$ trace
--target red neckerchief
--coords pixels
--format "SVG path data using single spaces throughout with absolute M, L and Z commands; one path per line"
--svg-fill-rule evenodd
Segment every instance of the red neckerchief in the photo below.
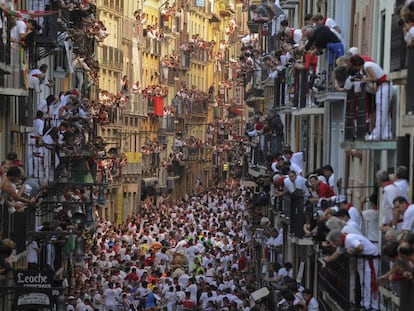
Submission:
M 385 184 L 382 186 L 383 189 L 387 186 L 392 184 L 394 182 L 391 181 L 387 181 L 383 183 Z M 384 189 L 383 192 L 384 194 Z
M 343 233 L 341 238 L 341 242 L 344 247 L 345 245 L 345 241 L 347 234 L 348 233 Z
M 346 210 L 349 211 L 352 206 L 352 204 L 348 203 L 346 207 Z
M 291 33 L 293 40 L 294 38 L 295 29 L 293 29 L 292 27 Z
M 370 269 L 370 275 L 371 291 L 374 296 L 373 295 L 374 299 L 375 299 L 378 292 L 378 289 L 376 275 L 375 267 L 374 265 L 373 258 L 369 258 L 368 261 L 368 262 Z

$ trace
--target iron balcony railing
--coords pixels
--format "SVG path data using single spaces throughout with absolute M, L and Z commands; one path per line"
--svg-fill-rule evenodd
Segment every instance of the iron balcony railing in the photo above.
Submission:
M 366 90 L 370 90 L 369 85 L 366 83 L 356 86 L 347 93 L 347 98 L 345 122 L 345 140 L 356 140 L 377 141 L 390 140 L 394 139 L 395 127 L 395 108 L 395 103 L 392 96 L 393 90 L 391 81 L 385 81 L 377 85 L 372 82 L 368 83 L 376 88 L 375 94 Z

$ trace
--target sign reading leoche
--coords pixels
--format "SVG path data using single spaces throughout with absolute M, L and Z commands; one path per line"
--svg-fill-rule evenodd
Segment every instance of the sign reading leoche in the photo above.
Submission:
M 31 309 L 34 307 L 42 308 L 43 307 L 47 308 L 48 307 L 50 308 L 52 304 L 52 291 L 53 275 L 53 271 L 29 270 L 15 270 L 15 283 L 17 287 L 16 294 L 16 305 L 19 310 Z

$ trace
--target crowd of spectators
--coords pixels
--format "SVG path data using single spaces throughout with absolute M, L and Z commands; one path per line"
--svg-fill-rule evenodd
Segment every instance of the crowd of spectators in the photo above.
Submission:
M 396 289 L 394 281 L 411 280 L 413 271 L 412 264 L 412 237 L 414 233 L 413 210 L 408 199 L 408 169 L 403 166 L 398 167 L 395 174 L 390 176 L 387 171 L 380 171 L 376 174 L 378 187 L 383 191 L 380 207 L 377 188 L 370 197 L 355 205 L 343 193 L 345 192 L 340 179 L 336 180 L 334 172 L 331 166 L 327 165 L 306 176 L 296 154 L 286 150 L 284 155 L 272 161 L 270 168 L 274 173 L 271 193 L 273 193 L 275 206 L 280 210 L 283 219 L 290 219 L 291 234 L 299 238 L 311 238 L 320 245 L 321 259 L 324 268 L 339 259 L 345 253 L 356 261 L 355 281 L 357 285 L 357 297 L 361 297 L 361 306 L 368 310 L 379 310 L 378 291 L 379 283 Z M 390 258 L 390 267 L 379 269 L 379 255 L 382 253 Z M 379 209 L 383 210 L 383 219 L 379 219 Z M 382 241 L 382 252 L 377 246 Z M 354 302 L 359 306 L 359 301 Z

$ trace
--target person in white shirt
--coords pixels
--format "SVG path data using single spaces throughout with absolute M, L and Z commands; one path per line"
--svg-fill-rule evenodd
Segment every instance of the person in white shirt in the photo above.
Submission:
M 51 80 L 49 80 L 45 77 L 48 67 L 46 64 L 42 64 L 38 69 L 33 69 L 29 72 L 28 79 L 28 86 L 30 89 L 34 89 L 35 93 L 40 93 L 41 91 L 40 87 L 41 85 L 45 85 L 49 87 L 53 87 L 55 83 Z
M 340 28 L 335 20 L 331 18 L 327 18 L 325 17 L 321 14 L 316 14 L 312 17 L 312 21 L 317 25 L 324 25 L 328 27 L 338 38 L 341 41 L 343 41 L 342 32 L 341 28 Z
M 307 186 L 306 185 L 307 180 L 303 177 L 293 170 L 292 170 L 288 172 L 288 178 L 284 178 L 284 185 L 285 191 L 286 191 L 291 194 L 296 194 L 304 196 L 305 202 L 309 195 L 309 191 Z
M 334 171 L 331 165 L 325 165 L 322 169 L 323 175 L 326 179 L 327 184 L 336 192 L 335 189 L 336 185 L 335 182 L 335 178 Z
M 378 185 L 383 188 L 383 192 L 382 203 L 380 207 L 383 212 L 383 216 L 381 229 L 384 233 L 389 227 L 398 225 L 399 214 L 397 210 L 393 210 L 394 204 L 393 206 L 393 201 L 396 197 L 401 196 L 401 192 L 399 188 L 390 180 L 388 172 L 385 170 L 379 170 L 376 175 L 378 181 Z
M 93 306 L 94 304 L 95 311 L 104 311 L 104 303 L 102 295 L 102 287 L 99 285 L 97 290 L 96 291 L 95 295 L 92 297 L 93 301 Z
M 376 284 L 376 277 L 378 273 L 378 258 L 379 254 L 377 246 L 371 242 L 361 234 L 350 233 L 345 235 L 340 231 L 334 230 L 327 235 L 326 240 L 338 247 L 343 247 L 345 251 L 354 256 L 361 256 L 358 260 L 358 270 L 360 274 L 363 303 L 364 307 L 369 310 L 373 309 L 375 310 L 379 310 L 378 294 L 377 289 L 372 287 L 371 284 Z
M 107 287 L 104 291 L 104 298 L 105 310 L 118 310 L 118 300 L 117 302 L 118 295 L 117 291 L 112 282 L 109 282 L 108 285 L 108 289 Z
M 350 63 L 352 66 L 353 70 L 362 70 L 366 73 L 362 80 L 362 81 L 366 82 L 366 87 L 371 85 L 371 89 L 366 90 L 374 94 L 375 94 L 375 103 L 376 107 L 375 112 L 375 126 L 371 133 L 367 133 L 364 139 L 368 141 L 377 140 L 388 140 L 392 138 L 391 121 L 389 108 L 391 103 L 392 91 L 391 84 L 387 82 L 387 76 L 384 70 L 377 64 L 370 61 L 365 61 L 360 55 L 353 55 L 350 59 Z
M 399 196 L 394 199 L 393 203 L 394 205 L 394 209 L 396 209 L 402 216 L 403 214 L 403 220 L 401 230 L 408 231 L 414 233 L 414 204 L 409 204 L 407 200 L 404 196 Z
M 408 201 L 409 197 L 408 198 L 409 181 L 408 183 L 409 175 L 409 171 L 407 167 L 405 166 L 400 166 L 398 167 L 397 167 L 395 175 L 396 179 L 394 180 L 394 184 L 400 189 L 401 193 L 401 195 L 405 197 Z
M 319 311 L 319 305 L 317 301 L 313 295 L 313 293 L 311 289 L 307 288 L 308 289 L 304 289 L 303 292 L 302 292 L 305 303 L 306 309 L 308 311 Z
M 356 224 L 356 228 L 360 231 L 362 230 L 362 217 L 359 209 L 353 206 L 351 205 L 353 204 L 348 203 L 346 197 L 343 195 L 338 195 L 336 198 L 336 204 L 337 202 L 339 208 L 348 212 L 350 219 Z

